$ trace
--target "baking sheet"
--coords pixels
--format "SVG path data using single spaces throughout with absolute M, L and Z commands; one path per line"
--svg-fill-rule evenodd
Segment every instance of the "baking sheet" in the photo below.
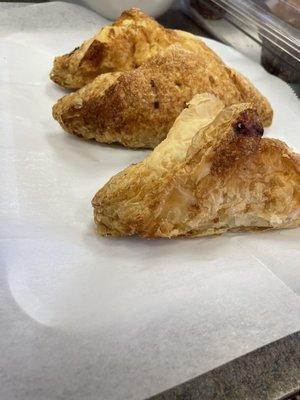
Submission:
M 51 106 L 64 92 L 49 81 L 48 75 L 53 57 L 70 50 L 107 21 L 80 6 L 59 2 L 54 2 L 3 11 L 0 15 L 0 103 L 1 181 L 0 204 L 1 221 L 0 324 L 0 399 L 44 400 L 65 399 L 79 400 L 120 399 L 141 399 L 180 383 L 300 328 L 299 230 L 253 234 L 231 234 L 214 238 L 144 241 L 136 238 L 124 239 L 101 238 L 95 235 L 90 201 L 95 192 L 114 174 L 129 164 L 143 159 L 147 152 L 87 142 L 63 133 L 51 116 Z M 282 138 L 299 151 L 299 104 L 288 86 L 239 53 L 218 43 L 206 40 L 226 61 L 247 75 L 270 100 L 275 112 L 274 125 L 266 131 L 266 135 Z

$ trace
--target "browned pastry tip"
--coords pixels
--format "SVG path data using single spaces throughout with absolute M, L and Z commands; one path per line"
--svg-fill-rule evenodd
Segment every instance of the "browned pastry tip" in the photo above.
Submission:
M 202 94 L 194 97 L 188 108 L 184 109 L 175 122 L 166 139 L 142 162 L 127 168 L 112 178 L 94 197 L 93 202 L 95 222 L 100 235 L 137 235 L 147 238 L 214 235 L 230 231 L 250 231 L 296 227 L 300 225 L 300 157 L 279 140 L 262 138 L 263 128 L 257 113 L 249 103 L 242 103 L 226 107 L 222 101 L 210 94 Z
M 209 92 L 219 97 L 227 106 L 241 102 L 247 102 L 254 105 L 264 125 L 268 126 L 272 120 L 272 108 L 267 100 L 246 78 L 224 65 L 218 58 L 211 56 L 205 46 L 202 51 L 195 52 L 184 49 L 181 45 L 176 44 L 168 47 L 165 51 L 157 55 L 134 70 L 126 73 L 103 74 L 77 92 L 60 99 L 53 109 L 53 115 L 67 132 L 106 143 L 118 142 L 129 147 L 153 148 L 163 140 L 177 117 L 196 93 Z

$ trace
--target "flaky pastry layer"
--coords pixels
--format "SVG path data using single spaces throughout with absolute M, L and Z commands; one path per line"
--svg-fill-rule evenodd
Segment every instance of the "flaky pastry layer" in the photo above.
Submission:
M 147 238 L 214 235 L 230 231 L 250 231 L 296 227 L 300 225 L 300 157 L 279 140 L 262 138 L 263 129 L 256 112 L 250 104 L 244 103 L 226 107 L 221 100 L 210 94 L 202 94 L 194 97 L 187 108 L 179 115 L 165 140 L 142 162 L 127 168 L 112 178 L 93 198 L 94 216 L 99 233 L 103 235 L 137 235 Z

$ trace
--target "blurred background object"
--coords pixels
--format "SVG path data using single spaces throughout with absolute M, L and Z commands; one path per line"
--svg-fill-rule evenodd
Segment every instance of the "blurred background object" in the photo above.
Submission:
M 300 0 L 251 0 L 247 1 L 241 0 L 183 0 L 183 6 L 186 13 L 215 38 L 234 47 L 238 50 L 261 64 L 267 71 L 289 83 L 298 95 L 300 95 Z
M 164 13 L 171 5 L 173 2 L 173 0 L 108 0 L 82 0 L 78 2 L 87 6 L 91 9 L 99 13 L 103 16 L 109 19 L 114 20 L 120 15 L 123 10 L 133 7 L 138 7 L 147 14 L 152 16 L 157 17 Z
M 295 44 L 295 49 L 290 49 L 291 53 L 284 47 L 280 46 L 280 42 L 275 39 L 273 40 L 267 37 L 262 37 L 263 44 L 261 58 L 262 65 L 271 73 L 280 77 L 287 82 L 292 83 L 299 83 L 300 79 L 299 62 L 299 42 Z M 300 26 L 300 0 L 280 1 L 274 0 L 270 0 L 266 2 L 267 9 L 275 16 L 276 16 L 293 27 L 299 32 Z M 295 31 L 295 38 L 297 41 L 297 34 Z M 286 68 L 286 64 L 291 66 Z M 299 40 L 299 34 L 298 36 L 298 42 Z M 298 50 L 296 47 L 298 44 Z

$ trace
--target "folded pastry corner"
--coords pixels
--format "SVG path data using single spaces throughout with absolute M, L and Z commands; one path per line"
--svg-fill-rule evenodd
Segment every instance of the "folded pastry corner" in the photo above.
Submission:
M 195 38 L 194 35 L 179 31 L 166 29 L 152 18 L 146 15 L 137 8 L 133 8 L 124 11 L 121 15 L 114 23 L 99 30 L 94 37 L 83 42 L 81 46 L 74 49 L 71 53 L 56 57 L 54 61 L 53 67 L 50 73 L 50 77 L 53 81 L 61 86 L 72 89 L 77 89 L 92 81 L 96 77 L 100 74 L 110 72 L 119 72 L 132 70 L 170 45 L 174 43 L 181 43 L 184 47 L 193 51 L 199 49 L 211 56 L 218 57 L 202 41 Z
M 262 138 L 263 128 L 256 112 L 250 104 L 244 103 L 226 107 L 222 101 L 210 94 L 196 95 L 176 120 L 166 139 L 142 162 L 127 168 L 112 178 L 93 198 L 94 217 L 99 233 L 103 235 L 137 235 L 147 238 L 214 235 L 230 231 L 249 231 L 295 227 L 300 225 L 300 157 L 279 140 Z
M 155 56 L 134 70 L 127 72 L 117 72 L 100 75 L 92 82 L 75 93 L 65 96 L 57 102 L 53 109 L 53 116 L 67 132 L 106 143 L 118 142 L 129 147 L 136 147 L 153 148 L 163 140 L 177 117 L 194 95 L 200 93 L 209 92 L 219 97 L 227 106 L 241 102 L 251 103 L 256 109 L 264 125 L 269 126 L 272 120 L 272 109 L 266 98 L 244 77 L 235 71 L 225 66 L 223 62 L 206 52 L 206 50 L 195 52 L 187 50 L 178 44 L 170 46 L 163 52 Z

